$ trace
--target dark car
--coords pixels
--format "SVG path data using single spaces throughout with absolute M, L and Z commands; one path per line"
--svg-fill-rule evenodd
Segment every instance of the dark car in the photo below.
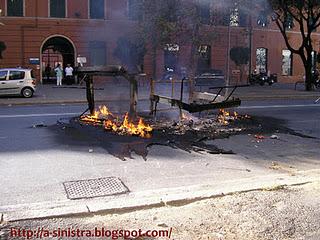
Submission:
M 225 79 L 224 75 L 222 71 L 217 69 L 211 69 L 203 71 L 200 75 L 199 73 L 195 78 L 195 82 L 196 86 L 209 85 L 215 85 L 224 86 L 225 84 Z

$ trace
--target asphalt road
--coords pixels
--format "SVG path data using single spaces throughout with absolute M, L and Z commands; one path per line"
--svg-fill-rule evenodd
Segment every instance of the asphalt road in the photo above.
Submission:
M 1 148 L 0 152 L 26 152 L 41 150 L 63 149 L 66 147 L 61 145 L 58 139 L 50 137 L 50 132 L 46 129 L 33 128 L 34 125 L 43 125 L 48 126 L 56 124 L 57 120 L 79 115 L 86 109 L 86 105 L 44 105 L 40 106 L 24 106 L 0 107 L 0 136 Z M 282 101 L 245 102 L 237 109 L 233 109 L 240 113 L 259 116 L 263 116 L 281 119 L 287 121 L 287 126 L 298 132 L 315 137 L 320 138 L 320 104 L 313 104 L 311 100 L 300 101 Z M 114 105 L 109 105 L 112 112 L 124 112 L 125 104 L 113 103 Z
M 57 120 L 77 115 L 85 109 L 86 105 L 69 105 L 23 106 L 1 107 L 0 112 L 0 175 L 1 179 L 0 196 L 0 211 L 4 211 L 17 204 L 27 204 L 43 202 L 68 201 L 62 183 L 68 181 L 88 179 L 112 176 L 117 176 L 128 186 L 131 192 L 147 191 L 164 188 L 180 187 L 200 184 L 219 183 L 231 178 L 238 179 L 277 173 L 282 173 L 319 168 L 320 145 L 320 104 L 316 105 L 309 100 L 301 101 L 281 101 L 245 102 L 237 111 L 251 115 L 266 116 L 282 119 L 287 121 L 286 125 L 296 131 L 316 138 L 305 138 L 283 134 L 279 134 L 280 140 L 267 139 L 258 143 L 252 136 L 242 135 L 215 141 L 214 144 L 234 151 L 237 155 L 217 155 L 190 153 L 162 146 L 151 147 L 148 162 L 137 156 L 124 162 L 108 154 L 105 149 L 96 146 L 92 143 L 84 141 L 75 142 L 68 144 L 62 143 L 61 137 L 51 130 L 50 126 L 56 124 Z M 111 110 L 117 111 L 120 107 L 110 105 Z M 44 127 L 32 127 L 42 123 Z M 275 168 L 274 161 L 278 162 Z
M 320 103 L 315 104 L 310 100 L 289 100 L 273 101 L 269 100 L 262 102 L 256 102 L 252 101 L 248 102 L 244 102 L 242 106 L 239 108 L 239 112 L 251 114 L 261 116 L 267 116 L 282 119 L 287 121 L 287 125 L 288 127 L 305 134 L 319 138 L 320 138 Z

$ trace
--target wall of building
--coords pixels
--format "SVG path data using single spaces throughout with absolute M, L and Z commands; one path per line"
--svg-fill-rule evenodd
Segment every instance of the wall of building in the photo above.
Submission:
M 63 36 L 68 39 L 74 44 L 76 53 L 78 55 L 87 57 L 90 65 L 90 50 L 89 46 L 91 41 L 102 41 L 106 43 L 106 54 L 107 64 L 114 64 L 120 62 L 112 55 L 119 37 L 125 36 L 134 30 L 136 25 L 134 22 L 128 20 L 127 0 L 105 0 L 105 19 L 96 20 L 88 19 L 88 0 L 68 0 L 67 13 L 67 17 L 63 19 L 49 18 L 48 5 L 48 0 L 25 0 L 25 17 L 5 17 L 3 11 L 0 21 L 6 25 L 0 27 L 0 41 L 4 41 L 7 47 L 3 54 L 3 59 L 0 59 L 0 67 L 8 67 L 23 66 L 30 67 L 35 69 L 39 78 L 41 75 L 38 66 L 29 64 L 29 58 L 41 58 L 41 48 L 46 40 L 53 36 Z M 273 22 L 268 28 L 262 28 L 253 23 L 252 50 L 252 67 L 255 68 L 256 58 L 255 54 L 257 48 L 263 47 L 268 49 L 268 67 L 270 71 L 278 74 L 280 81 L 285 82 L 293 82 L 301 79 L 304 74 L 302 65 L 298 56 L 294 55 L 293 60 L 293 76 L 282 76 L 281 72 L 282 60 L 282 50 L 286 48 L 283 38 Z M 202 31 L 213 31 L 216 37 L 209 42 L 204 43 L 211 45 L 211 68 L 216 69 L 221 69 L 226 75 L 227 67 L 228 27 L 217 27 L 207 27 Z M 230 46 L 249 46 L 249 40 L 248 29 L 237 27 L 230 27 L 231 34 Z M 180 46 L 179 61 L 179 66 L 189 67 L 190 60 L 191 46 Z M 159 49 L 157 53 L 157 76 L 161 78 L 164 68 L 164 57 L 163 50 Z M 152 58 L 149 51 L 145 57 L 144 64 L 145 70 L 148 74 L 152 74 Z M 299 44 L 300 39 L 298 29 L 293 29 L 290 40 Z M 315 49 L 319 49 L 320 36 L 318 32 L 314 34 L 315 40 Z M 6 0 L 0 0 L 0 9 L 6 10 Z M 230 60 L 230 73 L 234 70 L 239 68 Z
M 67 13 L 67 17 L 62 19 L 48 17 L 48 0 L 25 0 L 25 17 L 1 17 L 0 20 L 5 25 L 0 27 L 0 40 L 5 42 L 7 48 L 3 53 L 3 59 L 0 60 L 0 67 L 14 67 L 18 66 L 29 67 L 35 69 L 37 77 L 40 78 L 40 71 L 39 66 L 29 64 L 30 58 L 37 58 L 41 59 L 41 49 L 46 40 L 54 36 L 62 36 L 69 40 L 75 47 L 76 55 L 82 56 L 90 56 L 89 44 L 93 41 L 102 41 L 106 43 L 107 48 L 106 56 L 108 63 L 115 63 L 119 61 L 113 57 L 113 49 L 115 48 L 117 39 L 121 36 L 125 35 L 132 30 L 132 22 L 127 21 L 125 4 L 124 0 L 120 1 L 106 0 L 109 4 L 115 4 L 117 14 L 112 13 L 109 9 L 109 5 L 105 12 L 109 14 L 104 17 L 109 20 L 101 19 L 88 19 L 88 0 L 68 0 Z M 0 8 L 5 9 L 6 5 L 4 0 L 0 0 Z M 35 18 L 36 14 L 37 12 L 39 17 Z M 88 57 L 89 63 L 91 59 Z

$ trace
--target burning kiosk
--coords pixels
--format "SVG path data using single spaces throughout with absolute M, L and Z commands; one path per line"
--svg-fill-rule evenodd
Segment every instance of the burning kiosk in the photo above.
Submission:
M 86 83 L 86 94 L 88 102 L 88 108 L 82 113 L 80 117 L 72 118 L 68 124 L 62 123 L 69 127 L 61 128 L 67 133 L 72 128 L 71 137 L 74 138 L 74 131 L 81 133 L 86 132 L 86 137 L 97 139 L 99 143 L 115 156 L 123 160 L 130 158 L 132 151 L 146 159 L 148 152 L 148 147 L 154 145 L 164 145 L 181 148 L 187 151 L 204 151 L 210 153 L 224 153 L 225 151 L 214 146 L 206 144 L 202 139 L 210 139 L 220 132 L 216 129 L 220 127 L 226 128 L 225 122 L 229 119 L 221 119 L 224 121 L 201 120 L 195 121 L 185 119 L 177 124 L 170 120 L 150 121 L 151 125 L 145 124 L 142 118 L 137 119 L 137 98 L 138 91 L 137 78 L 138 74 L 131 74 L 123 67 L 119 65 L 111 65 L 107 66 L 79 67 L 78 72 Z M 115 77 L 120 76 L 125 78 L 129 81 L 130 87 L 130 110 L 124 117 L 120 117 L 111 113 L 105 105 L 95 109 L 94 88 L 94 76 L 104 76 Z M 193 103 L 186 105 L 183 103 L 182 98 L 177 102 L 173 99 L 168 99 L 158 95 L 151 95 L 151 101 L 160 102 L 164 101 L 177 106 L 181 109 L 191 112 L 200 112 L 209 109 L 214 109 L 218 107 L 224 108 L 234 106 L 241 103 L 239 99 L 220 99 L 219 94 L 213 96 L 213 98 L 208 104 L 200 103 Z M 233 119 L 240 119 L 235 115 Z M 181 93 L 183 93 L 183 87 L 181 87 Z
M 137 118 L 138 86 L 136 77 L 139 74 L 130 73 L 123 67 L 119 65 L 109 65 L 107 66 L 79 67 L 78 74 L 83 75 L 83 79 L 86 83 L 86 95 L 88 103 L 88 108 L 81 114 L 80 119 L 81 121 L 94 124 L 103 125 L 105 129 L 115 132 L 121 135 L 132 135 L 144 137 L 148 137 L 153 130 L 151 126 L 145 124 L 141 117 L 137 123 Z M 181 82 L 181 93 L 180 100 L 154 94 L 153 88 L 151 86 L 151 91 L 150 98 L 153 109 L 151 109 L 151 113 L 156 114 L 158 103 L 163 103 L 178 107 L 180 111 L 180 121 L 183 117 L 182 110 L 185 110 L 191 113 L 200 112 L 208 110 L 228 108 L 238 106 L 241 104 L 241 100 L 237 98 L 231 98 L 232 95 L 238 87 L 245 87 L 243 86 L 228 86 L 218 87 L 219 91 L 215 94 L 196 92 L 192 93 L 195 97 L 193 102 L 189 103 L 183 102 L 183 88 L 184 82 L 184 78 Z M 93 80 L 94 76 L 110 76 L 112 77 L 121 76 L 127 79 L 130 85 L 130 110 L 124 117 L 122 122 L 110 112 L 106 106 L 100 107 L 98 112 L 95 108 L 94 89 Z M 226 88 L 234 88 L 229 95 L 225 97 L 220 96 L 220 93 Z M 84 115 L 88 110 L 91 115 Z
M 211 88 L 209 89 L 217 89 L 219 90 L 217 94 L 211 94 L 198 92 L 194 92 L 194 101 L 191 103 L 187 103 L 183 102 L 183 94 L 184 78 L 181 82 L 181 95 L 179 100 L 154 94 L 154 90 L 151 90 L 150 98 L 152 107 L 151 112 L 156 113 L 158 103 L 160 102 L 174 106 L 178 106 L 181 113 L 182 109 L 191 113 L 200 112 L 208 110 L 217 109 L 236 107 L 242 104 L 239 98 L 231 98 L 232 95 L 238 87 L 246 87 L 249 85 L 233 86 L 227 86 Z M 119 65 L 109 65 L 107 66 L 81 67 L 78 69 L 78 73 L 83 75 L 86 83 L 86 89 L 88 105 L 88 109 L 83 114 L 89 110 L 91 115 L 94 115 L 95 109 L 93 78 L 95 76 L 121 76 L 127 79 L 130 84 L 130 106 L 129 117 L 133 117 L 137 116 L 138 86 L 136 78 L 137 74 L 130 73 L 123 67 Z M 220 93 L 226 88 L 233 88 L 229 95 L 225 98 L 221 98 Z M 196 99 L 201 100 L 202 104 L 196 103 Z M 155 89 L 151 80 L 151 89 Z M 206 103 L 202 102 L 206 100 Z

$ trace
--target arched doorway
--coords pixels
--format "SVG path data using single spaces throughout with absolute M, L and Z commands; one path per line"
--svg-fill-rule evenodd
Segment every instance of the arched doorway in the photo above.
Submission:
M 73 43 L 67 38 L 63 36 L 52 36 L 44 41 L 41 50 L 41 69 L 42 83 L 55 83 L 56 81 L 54 70 L 55 66 L 59 63 L 64 69 L 68 63 L 74 66 L 75 60 L 75 48 Z

